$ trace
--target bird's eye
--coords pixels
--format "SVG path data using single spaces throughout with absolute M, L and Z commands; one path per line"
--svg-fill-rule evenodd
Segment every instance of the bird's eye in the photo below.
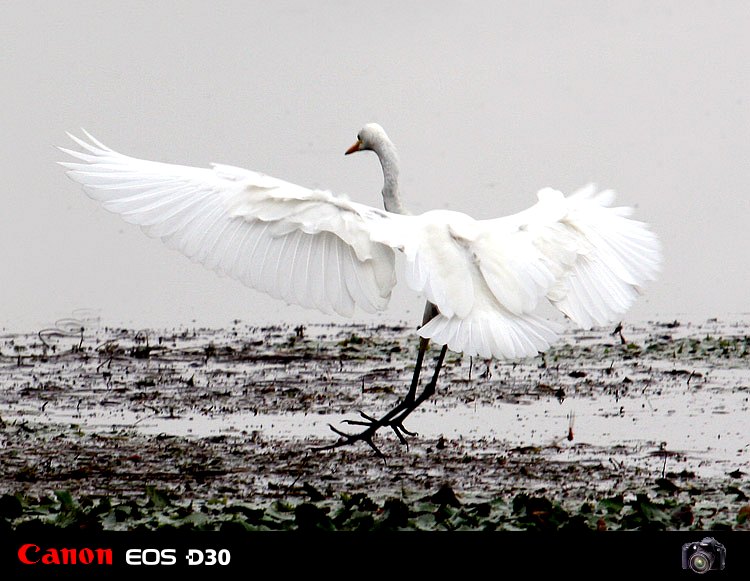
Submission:
M 361 134 L 357 134 L 357 139 L 358 141 L 362 141 L 361 136 Z

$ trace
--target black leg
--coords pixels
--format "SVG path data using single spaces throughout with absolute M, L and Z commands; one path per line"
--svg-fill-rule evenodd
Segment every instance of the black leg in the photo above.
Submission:
M 420 343 L 413 377 L 410 389 L 404 401 L 413 401 L 416 396 L 416 392 L 425 353 L 429 346 L 429 339 L 420 337 Z M 422 327 L 436 316 L 439 312 L 435 305 L 428 301 L 425 306 L 422 322 Z
M 330 429 L 340 436 L 338 441 L 328 446 L 316 448 L 318 450 L 332 449 L 362 441 L 366 442 L 380 458 L 386 459 L 384 455 L 374 443 L 373 437 L 380 428 L 388 425 L 392 428 L 402 444 L 409 446 L 404 435 L 416 435 L 404 429 L 402 422 L 424 401 L 435 393 L 438 378 L 447 350 L 447 346 L 442 347 L 432 378 L 417 397 L 417 388 L 425 354 L 429 346 L 429 339 L 421 338 L 412 381 L 407 395 L 392 409 L 378 420 L 362 412 L 360 414 L 364 421 L 346 420 L 345 424 L 367 426 L 361 433 L 351 434 L 342 431 L 331 425 Z M 425 308 L 422 325 L 426 323 L 439 313 L 436 306 L 428 301 Z
M 392 419 L 389 425 L 398 433 L 399 429 L 408 435 L 416 435 L 405 430 L 402 425 L 403 420 L 423 402 L 435 393 L 438 378 L 448 347 L 444 345 L 437 360 L 435 369 L 433 373 L 433 377 L 413 403 L 402 412 Z

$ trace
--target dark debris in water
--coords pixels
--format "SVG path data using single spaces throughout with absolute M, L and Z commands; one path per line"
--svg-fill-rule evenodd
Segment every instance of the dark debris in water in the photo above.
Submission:
M 366 446 L 315 453 L 310 449 L 331 442 L 317 438 L 274 437 L 272 433 L 251 431 L 202 436 L 144 433 L 137 424 L 144 418 L 219 417 L 225 414 L 319 414 L 385 411 L 406 389 L 416 351 L 413 329 L 403 326 L 333 326 L 249 327 L 237 322 L 233 328 L 148 331 L 77 328 L 72 333 L 8 334 L 0 336 L 0 529 L 48 527 L 99 530 L 182 528 L 201 530 L 394 530 L 726 529 L 750 529 L 747 445 L 722 476 L 708 477 L 684 467 L 685 453 L 668 449 L 655 440 L 649 450 L 628 444 L 608 446 L 579 442 L 572 417 L 559 441 L 511 443 L 499 437 L 413 437 L 407 449 L 386 434 L 382 444 L 388 463 L 377 460 Z M 450 353 L 431 412 L 453 406 L 520 405 L 546 398 L 558 405 L 584 398 L 617 402 L 618 419 L 646 394 L 727 389 L 714 378 L 726 370 L 748 369 L 750 336 L 746 327 L 695 326 L 676 322 L 637 328 L 623 327 L 627 341 L 612 340 L 611 330 L 571 332 L 544 356 L 520 362 L 480 361 Z M 95 417 L 126 410 L 141 419 L 92 430 L 78 418 L 87 409 Z M 729 387 L 748 396 L 750 386 L 741 381 Z

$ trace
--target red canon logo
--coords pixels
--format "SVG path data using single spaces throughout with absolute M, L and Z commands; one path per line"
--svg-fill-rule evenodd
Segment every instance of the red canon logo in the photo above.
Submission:
M 112 565 L 112 549 L 96 548 L 47 548 L 43 549 L 32 543 L 21 545 L 18 551 L 18 558 L 21 563 L 28 565 L 40 564 L 45 565 Z

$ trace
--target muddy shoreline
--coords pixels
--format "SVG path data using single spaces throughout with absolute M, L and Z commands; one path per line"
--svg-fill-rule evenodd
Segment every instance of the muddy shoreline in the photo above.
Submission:
M 42 333 L 0 335 L 0 495 L 42 500 L 65 490 L 74 498 L 106 498 L 118 502 L 136 501 L 155 489 L 178 503 L 222 502 L 267 508 L 274 503 L 335 502 L 343 496 L 364 495 L 377 505 L 394 498 L 410 504 L 449 489 L 460 507 L 530 497 L 548 499 L 573 514 L 586 505 L 596 508 L 602 500 L 648 498 L 674 508 L 665 528 L 707 527 L 748 528 L 742 517 L 750 495 L 750 432 L 747 428 L 750 387 L 750 331 L 744 322 L 711 320 L 697 325 L 670 321 L 623 327 L 623 333 L 568 331 L 548 354 L 520 362 L 484 361 L 449 353 L 437 392 L 406 424 L 418 433 L 403 447 L 393 433 L 381 432 L 376 441 L 388 458 L 381 461 L 365 443 L 323 452 L 312 449 L 336 441 L 328 423 L 350 430 L 340 419 L 357 419 L 360 410 L 375 416 L 388 410 L 407 389 L 416 347 L 413 330 L 402 325 L 368 326 L 254 327 L 238 322 L 230 329 L 131 330 L 72 323 Z

